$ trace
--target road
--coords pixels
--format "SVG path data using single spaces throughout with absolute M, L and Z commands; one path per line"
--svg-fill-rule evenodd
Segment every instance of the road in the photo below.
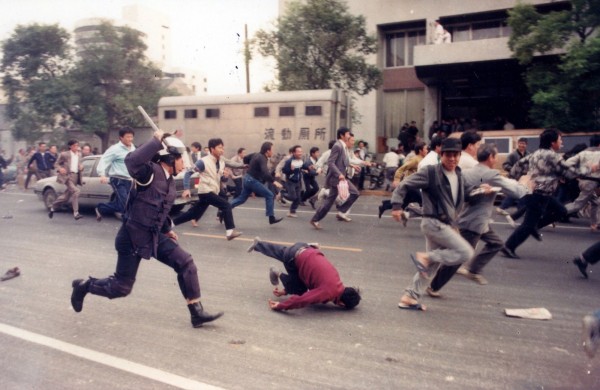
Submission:
M 316 231 L 307 223 L 312 214 L 310 207 L 299 210 L 299 217 L 270 226 L 264 216 L 264 202 L 254 198 L 234 211 L 237 226 L 245 235 L 231 242 L 224 240 L 224 230 L 209 209 L 197 229 L 188 224 L 177 227 L 181 245 L 193 255 L 198 266 L 205 308 L 210 311 L 225 310 L 223 318 L 198 330 L 190 326 L 188 312 L 178 290 L 175 273 L 155 260 L 142 262 L 133 293 L 126 298 L 113 300 L 87 295 L 82 313 L 74 313 L 69 304 L 71 279 L 112 274 L 116 257 L 112 242 L 120 223 L 107 217 L 99 224 L 88 209 L 83 220 L 75 221 L 69 213 L 57 213 L 51 221 L 36 196 L 14 189 L 0 192 L 0 271 L 19 265 L 22 276 L 0 283 L 0 342 L 3 347 L 0 362 L 0 387 L 4 389 L 120 389 L 209 388 L 242 389 L 587 389 L 600 388 L 600 358 L 589 360 L 580 346 L 581 316 L 600 307 L 600 278 L 597 271 L 584 281 L 568 260 L 599 238 L 587 230 L 585 220 L 544 230 L 544 243 L 528 240 L 518 251 L 521 261 L 496 257 L 484 271 L 490 285 L 480 286 L 458 275 L 443 289 L 443 299 L 422 298 L 428 309 L 425 313 L 398 310 L 399 297 L 415 271 L 407 255 L 425 247 L 417 218 L 404 228 L 387 216 L 379 220 L 375 213 L 382 196 L 363 196 L 353 208 L 353 222 L 338 222 L 331 213 L 323 222 L 324 230 Z M 355 311 L 339 310 L 329 303 L 284 313 L 272 312 L 266 304 L 272 293 L 267 271 L 277 261 L 245 250 L 256 234 L 266 240 L 319 242 L 347 285 L 360 287 L 364 299 Z M 546 307 L 554 316 L 549 322 L 505 317 L 504 308 Z M 499 221 L 493 225 L 502 237 L 507 237 L 511 228 Z M 283 217 L 285 210 L 278 205 L 277 214 Z

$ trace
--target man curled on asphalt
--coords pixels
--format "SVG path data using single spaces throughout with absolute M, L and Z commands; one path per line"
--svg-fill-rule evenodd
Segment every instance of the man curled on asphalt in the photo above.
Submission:
M 344 286 L 337 270 L 319 249 L 319 245 L 300 242 L 288 247 L 263 241 L 256 237 L 252 245 L 248 248 L 248 252 L 256 251 L 280 261 L 284 264 L 287 274 L 278 272 L 275 268 L 271 267 L 269 276 L 271 282 L 276 287 L 280 280 L 285 288 L 281 290 L 277 287 L 273 290 L 273 294 L 278 297 L 290 294 L 293 296 L 284 301 L 279 301 L 268 300 L 269 308 L 277 311 L 301 308 L 313 304 L 332 302 L 336 305 L 347 309 L 351 309 L 358 305 L 361 299 L 360 292 L 358 288 Z
M 86 293 L 107 297 L 111 299 L 127 296 L 132 290 L 141 259 L 148 259 L 152 257 L 175 270 L 182 295 L 186 299 L 193 327 L 199 327 L 220 317 L 222 312 L 212 315 L 205 312 L 200 301 L 200 288 L 196 266 L 191 255 L 182 249 L 177 242 L 178 236 L 172 229 L 172 223 L 168 216 L 170 210 L 177 195 L 173 177 L 184 169 L 184 162 L 188 161 L 184 144 L 176 138 L 157 130 L 151 140 L 126 156 L 125 164 L 137 187 L 132 191 L 123 223 L 115 239 L 115 247 L 118 253 L 116 270 L 113 275 L 103 279 L 89 278 L 85 281 L 79 278 L 72 282 L 71 302 L 74 310 L 80 313 Z

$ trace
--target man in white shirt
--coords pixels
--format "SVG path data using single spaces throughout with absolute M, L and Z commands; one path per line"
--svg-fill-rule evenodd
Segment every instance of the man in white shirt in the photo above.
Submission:
M 385 167 L 386 191 L 389 190 L 390 184 L 393 179 L 395 172 L 400 165 L 401 157 L 399 150 L 392 148 L 389 152 L 385 154 L 382 161 Z
M 431 165 L 436 165 L 440 162 L 441 147 L 443 139 L 438 136 L 431 141 L 428 154 L 419 162 L 418 166 L 418 170 L 426 166 Z
M 433 41 L 434 44 L 441 44 L 443 41 L 444 29 L 439 20 L 435 20 L 435 25 Z
M 481 136 L 477 132 L 471 131 L 467 131 L 462 133 L 460 138 L 462 145 L 463 149 L 461 155 L 458 165 L 462 170 L 472 168 L 478 165 L 478 162 L 476 158 L 478 149 L 481 143 Z

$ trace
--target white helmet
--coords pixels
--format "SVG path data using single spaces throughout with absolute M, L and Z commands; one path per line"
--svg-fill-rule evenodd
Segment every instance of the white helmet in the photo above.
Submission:
M 169 164 L 173 164 L 177 158 L 183 158 L 184 165 L 184 169 L 190 169 L 190 160 L 185 146 L 182 141 L 178 138 L 174 136 L 169 136 L 164 138 L 163 138 L 162 142 L 164 146 L 158 153 L 155 157 L 155 161 L 161 161 L 165 162 Z

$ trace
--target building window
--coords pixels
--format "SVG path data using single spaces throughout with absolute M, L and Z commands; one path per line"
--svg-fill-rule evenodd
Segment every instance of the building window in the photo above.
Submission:
M 347 115 L 347 110 L 345 109 L 341 109 L 340 112 L 340 118 L 341 120 L 345 120 Z
M 295 107 L 279 107 L 279 115 L 280 117 L 289 116 L 295 116 Z
M 184 118 L 187 119 L 196 119 L 197 117 L 197 109 L 186 109 L 184 112 Z
M 177 117 L 177 111 L 175 110 L 165 110 L 164 113 L 164 119 L 176 119 Z
M 322 114 L 322 107 L 320 106 L 306 106 L 305 111 L 305 115 L 308 116 L 321 116 Z
M 254 110 L 254 117 L 268 117 L 269 115 L 269 107 L 255 107 Z
M 478 21 L 466 24 L 448 25 L 446 29 L 451 33 L 453 42 L 469 41 L 473 40 L 490 39 L 504 37 L 510 37 L 511 33 L 511 29 L 507 24 L 506 20 L 502 19 L 496 19 L 494 20 Z
M 387 33 L 385 39 L 385 67 L 395 67 L 412 66 L 414 63 L 414 47 L 418 45 L 422 45 L 426 44 L 426 34 L 424 29 Z
M 220 116 L 220 109 L 206 109 L 205 112 L 205 118 L 219 118 Z

